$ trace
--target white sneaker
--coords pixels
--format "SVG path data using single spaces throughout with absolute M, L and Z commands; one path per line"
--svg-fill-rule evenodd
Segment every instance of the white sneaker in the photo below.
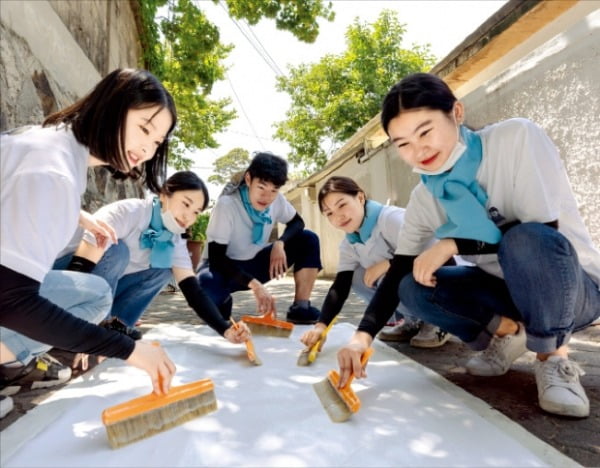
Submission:
M 0 395 L 0 419 L 4 418 L 13 408 L 14 407 L 13 400 L 10 396 L 2 395 Z
M 469 374 L 481 376 L 497 376 L 505 374 L 516 359 L 527 351 L 526 346 L 526 338 L 525 329 L 523 324 L 519 324 L 519 332 L 515 335 L 506 335 L 503 337 L 494 336 L 491 341 L 487 349 L 472 358 L 467 362 L 466 367 Z
M 560 356 L 551 356 L 545 361 L 536 360 L 534 366 L 540 407 L 547 412 L 560 415 L 576 417 L 589 417 L 589 400 L 579 380 L 579 376 L 584 375 L 584 371 L 574 362 Z
M 417 335 L 413 336 L 410 341 L 411 346 L 419 348 L 432 348 L 444 345 L 450 337 L 448 333 L 433 324 L 423 323 Z
M 385 327 L 378 333 L 377 338 L 383 341 L 392 342 L 407 342 L 419 332 L 419 323 L 416 321 L 409 321 L 403 320 L 400 324 L 390 327 Z

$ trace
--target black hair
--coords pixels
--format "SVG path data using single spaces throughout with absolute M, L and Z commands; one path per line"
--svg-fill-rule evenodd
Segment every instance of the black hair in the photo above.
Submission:
M 350 195 L 355 197 L 360 193 L 364 194 L 366 200 L 366 193 L 354 180 L 348 177 L 340 176 L 333 176 L 326 181 L 319 191 L 318 196 L 318 203 L 320 211 L 323 212 L 322 202 L 327 195 L 333 193 L 340 193 Z
M 427 108 L 433 110 L 440 110 L 445 113 L 449 113 L 453 108 L 454 104 L 457 100 L 450 88 L 443 80 L 435 75 L 426 73 L 415 73 L 407 76 L 393 86 L 385 97 L 382 104 L 381 119 L 381 124 L 386 133 L 389 135 L 388 128 L 390 121 L 399 115 L 402 111 L 407 110 L 421 108 Z
M 168 139 L 176 124 L 177 116 L 173 98 L 156 77 L 146 70 L 132 69 L 116 69 L 101 80 L 88 95 L 80 99 L 70 106 L 48 116 L 43 122 L 43 126 L 66 124 L 70 126 L 77 141 L 88 148 L 93 156 L 108 164 L 108 168 L 116 178 L 130 177 L 136 179 L 143 175 L 147 187 L 157 194 L 166 175 L 168 151 Z M 150 160 L 144 162 L 141 170 L 136 168 L 129 170 L 127 160 L 125 146 L 125 125 L 127 114 L 130 109 L 141 109 L 158 106 L 160 110 L 167 108 L 171 114 L 172 122 L 166 137 Z
M 207 187 L 200 177 L 195 173 L 191 171 L 179 171 L 170 176 L 161 188 L 161 193 L 170 196 L 175 192 L 187 190 L 199 190 L 203 192 L 204 202 L 201 211 L 203 211 L 207 208 L 209 201 L 209 195 Z
M 287 180 L 287 172 L 288 166 L 286 161 L 280 157 L 268 152 L 259 152 L 254 154 L 254 156 L 249 166 L 245 172 L 249 174 L 252 179 L 257 178 L 266 182 L 270 182 L 277 187 L 283 186 Z

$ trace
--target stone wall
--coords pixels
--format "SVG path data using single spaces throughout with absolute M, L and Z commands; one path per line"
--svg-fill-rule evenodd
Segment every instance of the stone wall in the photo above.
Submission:
M 27 124 L 39 124 L 49 114 L 72 103 L 89 92 L 102 76 L 118 67 L 137 67 L 141 54 L 133 2 L 126 0 L 1 0 L 0 8 L 0 131 Z M 114 181 L 104 168 L 95 168 L 88 172 L 88 189 L 83 199 L 83 207 L 90 211 L 117 199 L 143 196 L 143 190 L 138 183 Z

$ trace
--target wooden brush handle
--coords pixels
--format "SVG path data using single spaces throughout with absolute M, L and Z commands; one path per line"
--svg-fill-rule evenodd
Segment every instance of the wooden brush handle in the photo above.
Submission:
M 169 405 L 175 402 L 194 397 L 202 393 L 213 391 L 215 387 L 211 379 L 203 379 L 198 381 L 183 385 L 171 388 L 168 394 L 159 396 L 153 393 L 120 404 L 106 409 L 102 412 L 102 418 L 104 425 L 109 425 L 130 418 L 139 414 Z
M 370 347 L 365 350 L 361 357 L 361 366 L 364 367 L 367 363 L 370 357 L 373 353 L 373 349 L 374 348 Z M 349 388 L 354 378 L 354 373 L 351 373 L 346 384 L 343 388 L 344 389 L 345 389 Z
M 256 359 L 256 354 L 253 343 L 251 339 L 247 339 L 245 343 L 246 348 L 248 357 L 250 361 L 252 361 Z M 239 329 L 239 324 L 232 318 L 234 317 L 230 317 L 230 320 L 233 326 L 236 330 Z
M 321 334 L 317 341 L 310 349 L 308 357 L 308 362 L 311 363 L 315 361 L 318 352 L 321 344 L 338 318 L 337 314 L 330 322 Z

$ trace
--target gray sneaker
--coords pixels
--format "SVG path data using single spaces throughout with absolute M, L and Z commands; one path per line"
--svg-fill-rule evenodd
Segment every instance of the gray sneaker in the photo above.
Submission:
M 515 335 L 506 335 L 503 337 L 494 336 L 490 342 L 488 348 L 470 359 L 466 364 L 466 368 L 469 373 L 473 375 L 484 376 L 497 376 L 505 374 L 515 360 L 527 351 L 525 329 L 523 324 L 519 324 L 519 332 Z
M 403 320 L 400 324 L 390 327 L 385 327 L 378 333 L 377 338 L 383 341 L 392 342 L 407 342 L 419 332 L 419 322 L 415 321 L 409 321 Z
M 581 418 L 589 416 L 589 400 L 579 380 L 580 376 L 584 375 L 583 370 L 574 362 L 559 356 L 551 356 L 545 361 L 536 360 L 534 365 L 539 404 L 542 409 L 550 413 Z
M 423 323 L 418 333 L 410 339 L 410 345 L 419 348 L 433 348 L 442 346 L 447 342 L 450 336 L 447 332 L 436 326 L 428 323 Z

